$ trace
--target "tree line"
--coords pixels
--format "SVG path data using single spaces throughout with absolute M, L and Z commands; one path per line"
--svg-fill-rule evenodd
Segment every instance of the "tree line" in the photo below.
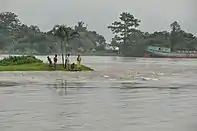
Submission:
M 50 30 L 46 32 L 41 31 L 39 27 L 35 25 L 31 25 L 29 26 L 22 23 L 19 18 L 15 13 L 9 12 L 4 12 L 0 13 L 0 53 L 26 54 L 49 54 L 60 53 L 65 51 L 66 48 L 67 52 L 76 53 L 78 52 L 82 53 L 90 51 L 92 51 L 94 48 L 96 51 L 103 50 L 106 44 L 106 41 L 104 37 L 96 32 L 97 31 L 89 31 L 87 26 L 81 21 L 77 22 L 77 23 L 74 28 L 72 28 L 66 25 L 56 25 Z M 78 37 L 77 38 L 74 36 L 78 35 Z
M 171 32 L 165 31 L 159 31 L 152 33 L 142 31 L 137 28 L 140 26 L 141 21 L 128 12 L 121 13 L 118 21 L 115 21 L 110 25 L 108 27 L 114 35 L 110 43 L 106 43 L 105 37 L 101 35 L 94 31 L 90 31 L 83 21 L 79 21 L 73 28 L 66 25 L 55 25 L 50 31 L 46 32 L 41 31 L 38 26 L 34 25 L 29 26 L 22 23 L 19 18 L 15 13 L 9 12 L 2 12 L 0 15 L 0 53 L 28 54 L 49 54 L 60 53 L 63 55 L 68 52 L 75 53 L 97 52 L 101 51 L 101 53 L 106 52 L 110 52 L 105 49 L 106 45 L 109 45 L 113 47 L 119 47 L 120 55 L 125 56 L 133 56 L 138 57 L 143 56 L 144 52 L 148 45 L 165 47 L 169 47 L 172 51 L 182 49 L 197 49 L 197 39 L 194 35 L 183 30 L 180 25 L 177 21 L 173 22 L 170 26 L 171 28 Z
M 171 29 L 171 32 L 163 31 L 156 32 L 152 33 L 144 32 L 140 31 L 138 28 L 140 25 L 141 20 L 137 19 L 131 14 L 127 12 L 123 12 L 122 14 L 121 12 L 119 19 L 121 20 L 113 22 L 112 25 L 108 26 L 109 29 L 113 32 L 114 36 L 111 43 L 112 46 L 118 46 L 120 49 L 120 53 L 124 56 L 134 56 L 138 57 L 139 56 L 143 56 L 144 52 L 148 45 L 164 47 L 168 47 L 172 50 L 170 51 L 189 49 L 196 50 L 197 48 L 197 37 L 195 36 L 191 33 L 187 33 L 186 31 L 182 30 L 180 24 L 176 21 L 175 21 L 170 25 Z

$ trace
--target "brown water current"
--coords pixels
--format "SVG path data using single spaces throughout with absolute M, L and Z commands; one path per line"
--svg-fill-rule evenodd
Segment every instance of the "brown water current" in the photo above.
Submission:
M 87 131 L 174 131 L 197 131 L 197 60 L 183 59 L 156 59 L 134 58 L 87 56 L 82 56 L 83 63 L 96 70 L 93 72 L 61 72 L 57 71 L 45 72 L 0 72 L 0 129 L 3 131 Z M 46 61 L 46 57 L 38 56 L 37 57 Z M 72 57 L 73 62 L 76 57 Z

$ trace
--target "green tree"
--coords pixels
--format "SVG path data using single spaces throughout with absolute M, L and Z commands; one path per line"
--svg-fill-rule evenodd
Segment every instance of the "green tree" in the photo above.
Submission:
M 180 32 L 181 31 L 181 27 L 179 23 L 176 21 L 174 22 L 170 25 L 173 32 Z
M 59 38 L 61 46 L 62 60 L 63 68 L 64 66 L 64 49 L 67 53 L 67 48 L 68 42 L 74 39 L 79 37 L 79 33 L 75 31 L 71 28 L 64 25 L 57 25 L 53 28 L 52 32 L 55 36 Z
M 131 35 L 132 37 L 135 32 L 136 34 L 136 29 L 139 25 L 140 22 L 142 22 L 134 17 L 134 16 L 127 12 L 123 12 L 122 14 L 121 12 L 119 19 L 120 17 L 120 21 L 116 21 L 111 24 L 113 25 L 108 26 L 109 30 L 110 28 L 112 32 L 120 38 L 117 38 L 121 41 L 123 41 L 123 50 L 127 48 L 127 47 L 130 42 L 129 43 L 129 38 L 131 38 Z
M 32 25 L 28 28 L 34 33 L 40 33 L 41 32 L 38 26 Z
M 7 46 L 11 44 L 16 45 L 13 43 L 16 43 L 15 34 L 14 32 L 18 29 L 21 24 L 21 23 L 18 17 L 15 13 L 9 12 L 4 12 L 0 13 L 0 35 L 1 33 L 4 37 L 4 41 L 5 40 L 7 41 L 1 43 L 7 43 Z
M 116 37 L 112 38 L 112 40 L 110 44 L 114 49 L 117 47 L 121 46 L 120 45 L 117 38 L 117 35 L 114 36 Z
M 144 42 L 149 45 L 156 46 L 160 46 L 169 47 L 170 45 L 170 33 L 166 31 L 161 31 L 163 32 L 155 32 L 151 34 L 149 34 L 149 36 L 145 38 L 145 41 Z
M 87 25 L 85 26 L 83 21 L 81 21 L 77 22 L 77 25 L 75 27 L 75 31 L 80 32 L 86 32 L 87 30 Z
M 4 12 L 0 13 L 0 31 L 6 32 L 8 33 L 12 31 L 14 29 L 20 26 L 21 23 L 18 17 L 15 13 L 9 12 Z
M 180 24 L 176 21 L 174 22 L 170 25 L 172 32 L 171 30 L 170 42 L 170 44 L 171 42 L 170 47 L 172 51 L 173 49 L 178 42 L 179 44 L 180 38 L 181 27 Z
M 193 48 L 197 47 L 192 43 L 196 43 L 194 42 L 189 42 L 192 41 L 196 38 L 193 34 L 185 32 L 186 31 L 182 30 L 180 24 L 176 21 L 172 23 L 171 26 L 172 32 L 171 30 L 170 38 L 171 48 L 172 50 L 176 48 L 176 49 L 187 48 Z M 191 43 L 193 44 L 190 44 Z
M 121 12 L 119 19 L 120 17 L 120 21 L 117 21 L 113 22 L 111 26 L 108 26 L 109 30 L 110 28 L 113 33 L 114 34 L 115 34 L 119 35 L 120 39 L 122 39 L 124 41 L 124 45 L 126 41 L 125 41 L 128 37 L 129 35 L 133 35 L 132 34 L 136 29 L 139 25 L 139 24 L 141 21 L 137 19 L 135 19 L 135 17 L 129 13 L 125 12 L 123 12 L 122 14 Z

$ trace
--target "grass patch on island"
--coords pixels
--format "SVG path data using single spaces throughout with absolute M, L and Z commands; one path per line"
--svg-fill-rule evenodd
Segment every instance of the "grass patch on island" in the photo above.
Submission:
M 64 69 L 62 64 L 57 64 L 55 69 L 51 67 L 49 67 L 49 64 L 45 63 L 42 61 L 38 59 L 34 56 L 11 56 L 7 58 L 5 58 L 2 60 L 0 60 L 0 71 L 54 71 L 52 70 L 61 71 L 72 71 L 72 70 Z M 92 71 L 94 70 L 84 65 L 81 65 L 80 71 Z

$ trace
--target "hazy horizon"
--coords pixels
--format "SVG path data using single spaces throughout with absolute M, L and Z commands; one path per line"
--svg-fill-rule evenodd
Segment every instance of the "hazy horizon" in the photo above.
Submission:
M 32 1 L 28 0 L 1 0 L 0 5 L 0 11 L 2 12 L 7 11 L 16 13 L 24 24 L 31 25 L 38 25 L 41 30 L 45 31 L 49 30 L 56 24 L 66 24 L 70 26 L 74 26 L 77 22 L 83 20 L 88 26 L 89 30 L 95 30 L 106 38 L 106 40 L 110 41 L 113 35 L 111 31 L 106 27 L 114 21 L 118 20 L 119 14 L 124 11 L 129 12 L 142 21 L 139 28 L 143 31 L 152 32 L 157 31 L 161 31 L 165 30 L 169 31 L 170 25 L 173 21 L 178 21 L 184 31 L 190 32 L 197 35 L 197 29 L 196 25 L 197 21 L 197 2 L 194 0 L 152 0 L 146 1 L 140 0 L 136 1 L 132 0 L 124 0 L 115 2 L 111 0 L 106 1 L 102 0 L 98 1 L 86 0 L 79 0 L 81 1 L 73 0 L 58 0 L 58 2 L 53 0 L 36 0 Z

